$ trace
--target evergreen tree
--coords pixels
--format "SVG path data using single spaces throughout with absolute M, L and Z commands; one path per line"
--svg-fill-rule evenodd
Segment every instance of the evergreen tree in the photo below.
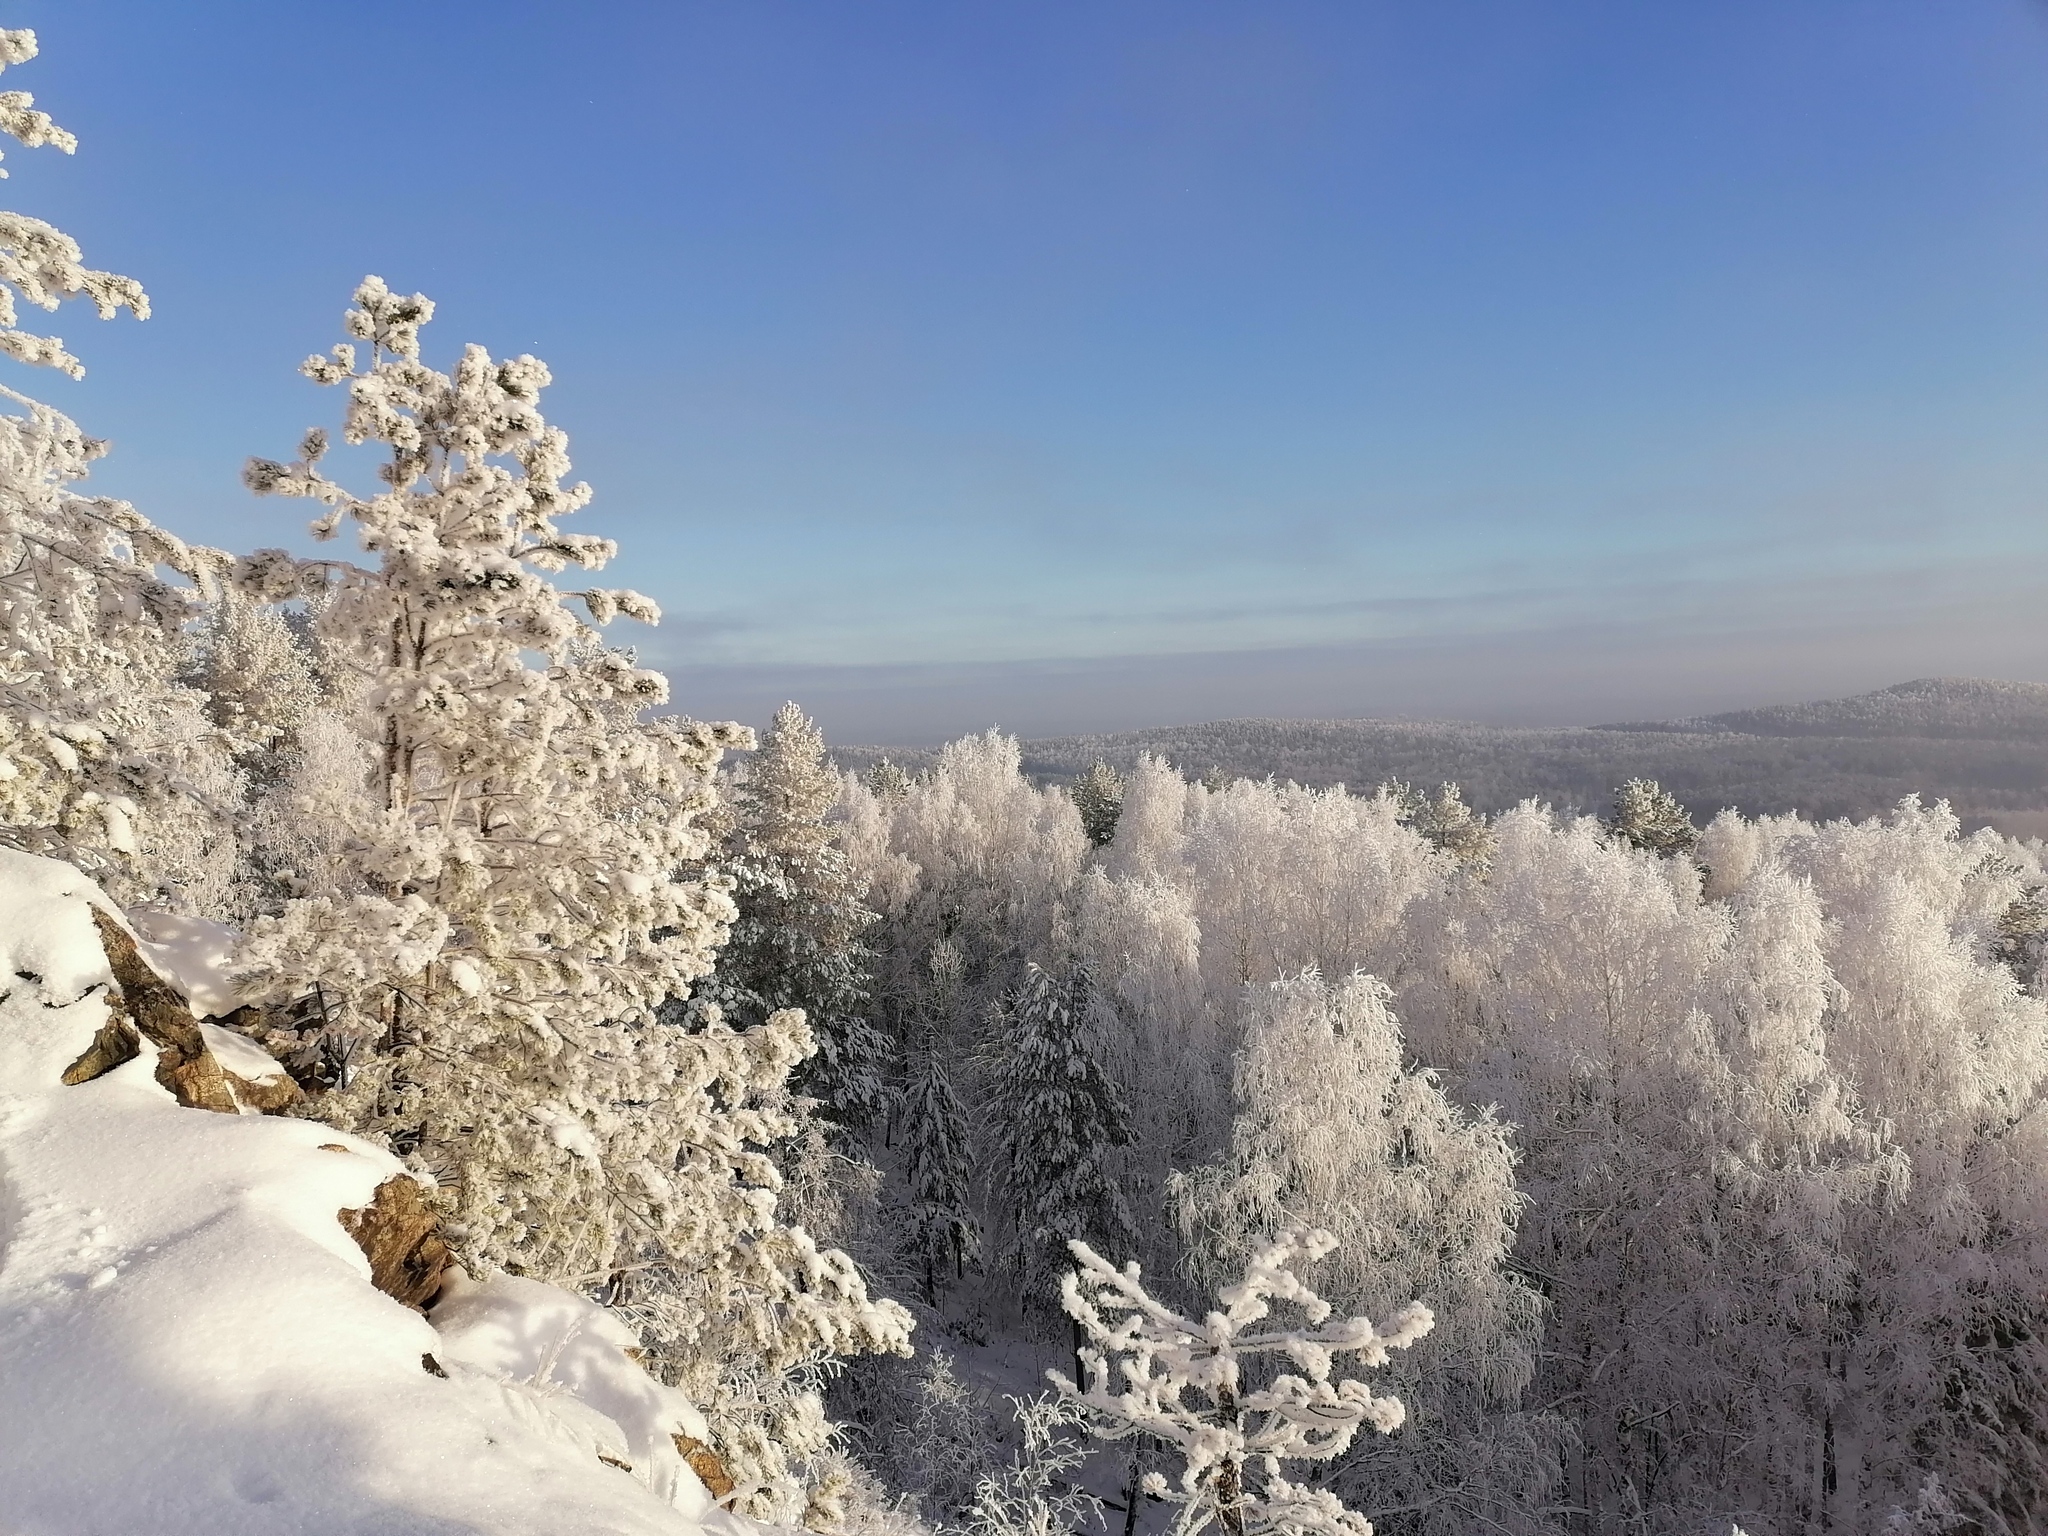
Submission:
M 1460 786 L 1449 782 L 1442 783 L 1434 800 L 1403 780 L 1385 780 L 1376 793 L 1392 805 L 1399 820 L 1419 832 L 1433 846 L 1451 855 L 1461 865 L 1484 866 L 1491 853 L 1493 842 L 1484 820 L 1465 803 Z
M 1113 1151 L 1129 1142 L 1129 1119 L 1122 1095 L 1103 1069 L 1090 1034 L 1091 979 L 1078 965 L 1062 980 L 1033 963 L 1005 1011 L 990 1107 L 998 1127 L 1001 1195 L 1012 1226 L 1009 1257 L 1022 1278 L 1027 1299 L 1050 1305 L 1072 1241 L 1078 1240 L 1126 1251 L 1135 1240 L 1134 1222 L 1110 1159 Z
M 1466 804 L 1458 784 L 1445 782 L 1416 821 L 1417 830 L 1434 846 L 1448 854 L 1461 865 L 1483 868 L 1490 858 L 1493 848 L 1493 838 L 1483 819 Z
M 1107 762 L 1099 759 L 1074 781 L 1069 792 L 1091 844 L 1098 848 L 1107 846 L 1114 837 L 1124 794 L 1124 778 Z
M 183 628 L 227 561 L 215 551 L 187 547 L 123 502 L 73 490 L 107 448 L 58 411 L 9 389 L 0 391 L 18 410 L 0 413 L 0 839 L 13 848 L 72 861 L 124 905 L 147 901 L 217 917 L 227 904 L 234 859 L 232 826 L 243 791 L 223 741 L 201 712 L 202 698 L 178 680 Z M 21 304 L 54 310 L 67 298 L 83 297 L 108 319 L 124 308 L 147 319 L 148 300 L 135 280 L 84 266 L 77 242 L 44 221 L 0 210 L 0 355 L 81 378 L 85 369 L 59 339 L 18 328 Z M 51 146 L 71 154 L 77 142 L 20 92 L 0 93 L 0 130 L 27 147 Z M 0 70 L 29 61 L 38 51 L 32 30 L 0 31 Z M 160 565 L 188 579 L 190 587 L 160 580 Z
M 721 880 L 678 877 L 708 851 L 697 820 L 713 803 L 712 767 L 723 748 L 752 745 L 750 732 L 642 713 L 667 699 L 666 680 L 603 644 L 563 603 L 574 595 L 597 625 L 621 613 L 653 621 L 654 605 L 630 591 L 559 592 L 551 573 L 605 565 L 615 546 L 556 526 L 590 499 L 587 486 L 564 486 L 566 439 L 538 410 L 548 370 L 530 356 L 499 363 L 472 345 L 450 375 L 422 364 L 418 333 L 433 307 L 368 278 L 345 322 L 368 356 L 346 343 L 303 367 L 316 382 L 348 385 L 347 442 L 387 444 L 383 492 L 359 498 L 321 471 L 325 433 L 310 432 L 296 464 L 250 461 L 252 489 L 322 501 L 321 537 L 352 518 L 376 565 L 302 561 L 268 550 L 244 564 L 243 581 L 262 598 L 312 593 L 321 650 L 352 674 L 340 691 L 366 762 L 354 785 L 345 761 L 327 779 L 336 861 L 256 926 L 242 959 L 251 984 L 277 999 L 318 991 L 330 1029 L 363 1044 L 352 1085 L 321 1100 L 324 1115 L 389 1144 L 441 1178 L 451 1209 L 445 1231 L 470 1266 L 510 1268 L 578 1286 L 634 1274 L 656 1363 L 704 1401 L 723 1448 L 769 1483 L 827 1432 L 813 1392 L 789 1390 L 788 1372 L 817 1355 L 907 1348 L 908 1317 L 891 1302 L 871 1302 L 852 1262 L 776 1219 L 777 1172 L 767 1150 L 802 1128 L 786 1082 L 813 1045 L 802 1016 L 786 1011 L 736 1031 L 710 1009 L 694 1033 L 662 1026 L 656 1009 L 704 974 L 734 912 Z M 721 1383 L 752 1380 L 733 1412 L 719 1410 Z
M 887 756 L 883 756 L 872 765 L 864 777 L 864 782 L 869 791 L 880 800 L 891 801 L 903 799 L 912 782 L 911 776 Z
M 1664 857 L 1693 851 L 1702 836 L 1683 806 L 1654 780 L 1630 778 L 1615 791 L 1612 816 L 1608 824 L 1610 836 L 1625 846 L 1642 848 Z
M 821 1101 L 836 1124 L 857 1127 L 870 1121 L 882 1109 L 881 1067 L 885 1044 L 864 1015 L 871 985 L 871 952 L 861 939 L 876 919 L 863 903 L 864 890 L 827 819 L 841 793 L 841 780 L 827 758 L 823 735 L 793 702 L 779 709 L 733 794 L 733 827 L 717 866 L 730 880 L 738 913 L 714 973 L 697 988 L 696 997 L 717 1002 L 729 1020 L 743 1026 L 757 1024 L 778 1008 L 802 1009 L 819 1048 L 795 1076 L 795 1087 Z
M 954 1281 L 964 1278 L 966 1265 L 979 1243 L 979 1225 L 972 1212 L 971 1189 L 974 1159 L 964 1109 L 943 1063 L 935 1031 L 925 1030 L 911 1053 L 907 1078 L 900 1095 L 898 1117 L 908 1189 L 909 1236 L 914 1259 L 923 1273 L 926 1304 L 937 1307 L 943 1278 L 950 1268 Z

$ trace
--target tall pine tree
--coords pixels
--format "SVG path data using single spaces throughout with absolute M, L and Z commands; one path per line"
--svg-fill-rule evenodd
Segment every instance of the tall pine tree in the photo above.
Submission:
M 347 385 L 346 441 L 387 445 L 380 493 L 358 497 L 322 471 L 326 434 L 310 432 L 296 464 L 250 461 L 250 488 L 324 502 L 320 537 L 353 519 L 373 565 L 259 553 L 241 573 L 258 596 L 314 595 L 321 653 L 354 674 L 338 690 L 364 752 L 352 797 L 343 771 L 330 800 L 340 858 L 256 927 L 241 959 L 252 984 L 281 1001 L 318 988 L 330 1028 L 362 1042 L 355 1082 L 321 1101 L 325 1115 L 392 1146 L 441 1178 L 453 1219 L 443 1228 L 466 1262 L 583 1286 L 630 1276 L 655 1363 L 707 1405 L 715 1438 L 761 1482 L 782 1480 L 777 1443 L 807 1455 L 828 1431 L 810 1393 L 781 1391 L 797 1364 L 824 1355 L 907 1349 L 908 1315 L 870 1297 L 851 1261 L 776 1217 L 780 1177 L 767 1149 L 803 1128 L 786 1083 L 813 1045 L 803 1017 L 785 1010 L 738 1031 L 710 1013 L 695 1033 L 664 1027 L 656 1009 L 703 976 L 734 912 L 722 880 L 679 876 L 708 852 L 698 818 L 715 803 L 712 769 L 722 748 L 753 744 L 744 729 L 643 714 L 668 698 L 666 680 L 601 642 L 593 628 L 620 614 L 653 621 L 654 604 L 630 591 L 559 591 L 553 573 L 605 565 L 614 544 L 557 527 L 590 499 L 587 486 L 566 484 L 566 435 L 540 415 L 548 369 L 531 356 L 496 362 L 476 345 L 445 375 L 421 363 L 419 333 L 433 306 L 370 277 L 357 289 L 345 344 L 303 366 L 315 382 Z M 762 1429 L 752 1405 L 721 1414 L 719 1383 L 751 1381 L 745 1404 L 787 1400 L 786 1430 Z

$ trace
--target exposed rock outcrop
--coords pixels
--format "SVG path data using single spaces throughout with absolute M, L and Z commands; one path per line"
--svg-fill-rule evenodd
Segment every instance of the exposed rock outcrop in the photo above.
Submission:
M 715 1502 L 722 1503 L 735 1491 L 737 1484 L 721 1458 L 705 1443 L 681 1432 L 671 1435 L 678 1452 L 703 1484 Z
M 139 1055 L 145 1039 L 158 1050 L 155 1078 L 183 1106 L 234 1115 L 247 1108 L 273 1114 L 300 1098 L 298 1086 L 283 1072 L 243 1075 L 225 1068 L 183 998 L 143 959 L 133 939 L 110 914 L 95 905 L 91 913 L 117 987 L 108 999 L 109 1017 L 88 1048 L 61 1074 L 63 1083 L 74 1085 L 90 1081 Z
M 421 1183 L 408 1176 L 398 1176 L 379 1184 L 368 1207 L 337 1212 L 340 1223 L 370 1260 L 372 1283 L 382 1292 L 417 1310 L 424 1310 L 440 1290 L 453 1256 L 439 1235 L 439 1220 Z

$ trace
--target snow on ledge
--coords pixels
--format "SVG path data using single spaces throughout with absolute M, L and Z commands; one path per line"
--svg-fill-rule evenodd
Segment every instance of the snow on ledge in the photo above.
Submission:
M 151 1051 L 84 1085 L 59 1082 L 105 1020 L 110 975 L 89 911 L 112 908 L 84 876 L 62 864 L 0 849 L 0 1243 L 0 1523 L 23 1536 L 377 1534 L 381 1536 L 694 1536 L 743 1524 L 715 1510 L 688 1469 L 660 1460 L 659 1430 L 690 1425 L 688 1406 L 652 1382 L 633 1399 L 609 1314 L 550 1287 L 460 1286 L 448 1333 L 370 1286 L 367 1262 L 335 1218 L 363 1205 L 400 1164 L 373 1145 L 312 1122 L 181 1108 L 154 1080 Z M 543 1370 L 516 1349 L 520 1318 L 568 1333 Z M 596 1459 L 599 1442 L 643 1453 L 634 1473 Z M 450 1358 L 440 1377 L 424 1361 L 439 1350 Z

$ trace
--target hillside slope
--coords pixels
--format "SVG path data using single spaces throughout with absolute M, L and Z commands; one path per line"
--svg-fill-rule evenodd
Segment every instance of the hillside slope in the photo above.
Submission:
M 1765 707 L 1674 721 L 1614 724 L 1596 729 L 1634 732 L 1708 734 L 1733 733 L 1767 737 L 1916 738 L 1947 740 L 1994 740 L 2048 744 L 2048 684 L 1960 678 L 1927 678 L 1841 699 Z
M 1971 679 L 1923 679 L 1855 697 L 1675 721 L 1538 729 L 1451 722 L 1244 719 L 1136 731 L 1032 740 L 1022 744 L 1025 769 L 1045 782 L 1064 782 L 1099 758 L 1126 766 L 1144 752 L 1162 756 L 1185 771 L 1368 788 L 1391 777 L 1426 786 L 1454 780 L 1480 809 L 1497 812 L 1531 796 L 1565 809 L 1604 810 L 1614 786 L 1632 775 L 1658 779 L 1703 820 L 1726 805 L 1756 816 L 1796 810 L 1817 819 L 1875 816 L 1909 793 L 1950 800 L 1968 826 L 1991 824 L 2018 835 L 2048 834 L 2048 685 Z M 930 760 L 930 749 L 848 748 L 837 754 L 846 766 L 861 767 L 885 753 L 910 769 Z

